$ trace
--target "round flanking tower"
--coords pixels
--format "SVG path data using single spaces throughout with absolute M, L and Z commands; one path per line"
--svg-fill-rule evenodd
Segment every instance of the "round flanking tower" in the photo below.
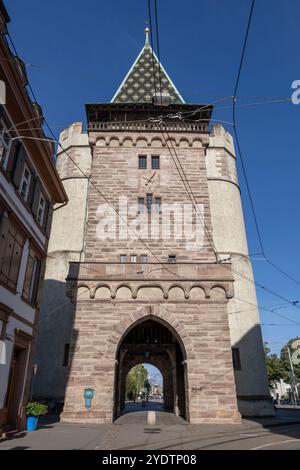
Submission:
M 230 259 L 234 278 L 234 297 L 228 302 L 228 314 L 230 329 L 237 395 L 239 410 L 243 416 L 258 416 L 273 415 L 274 411 L 270 396 L 264 359 L 264 352 L 257 301 L 251 262 L 248 256 L 248 248 L 241 199 L 241 194 L 238 182 L 235 152 L 233 138 L 221 125 L 214 125 L 210 137 L 210 141 L 206 156 L 207 175 L 212 224 L 213 237 L 214 243 L 221 259 Z

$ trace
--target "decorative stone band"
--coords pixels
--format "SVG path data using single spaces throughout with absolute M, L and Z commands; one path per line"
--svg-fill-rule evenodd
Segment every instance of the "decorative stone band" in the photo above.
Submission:
M 103 125 L 98 129 L 94 128 L 89 130 L 89 143 L 98 147 L 139 147 L 137 148 L 152 147 L 161 148 L 172 145 L 181 148 L 192 148 L 197 149 L 209 146 L 209 134 L 200 129 L 198 129 L 196 125 L 190 126 L 188 135 L 186 129 L 180 124 L 176 125 L 172 124 L 167 128 L 168 134 L 163 136 L 161 127 L 152 124 L 147 129 L 143 129 L 141 124 L 139 128 L 137 124 L 131 125 L 132 129 L 128 125 L 120 124 L 112 124 L 111 128 L 108 123 L 102 123 Z M 121 127 L 118 130 L 117 126 Z M 180 134 L 182 131 L 184 135 Z
M 137 263 L 75 263 L 71 263 L 67 281 L 67 294 L 72 302 L 90 299 L 122 301 L 138 300 L 143 301 L 190 301 L 219 301 L 224 302 L 233 297 L 233 277 L 230 269 L 226 269 L 221 265 L 213 263 L 178 263 L 174 265 L 162 265 L 158 263 L 151 263 L 144 265 Z M 229 262 L 226 266 L 230 266 Z

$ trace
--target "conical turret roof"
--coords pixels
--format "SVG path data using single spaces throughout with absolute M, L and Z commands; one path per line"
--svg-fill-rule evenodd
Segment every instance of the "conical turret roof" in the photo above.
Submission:
M 177 89 L 164 68 L 159 61 L 149 42 L 149 31 L 146 27 L 146 39 L 145 44 L 134 63 L 121 84 L 111 101 L 113 103 L 152 103 L 154 95 L 168 95 L 170 100 L 170 104 L 183 104 L 184 100 Z

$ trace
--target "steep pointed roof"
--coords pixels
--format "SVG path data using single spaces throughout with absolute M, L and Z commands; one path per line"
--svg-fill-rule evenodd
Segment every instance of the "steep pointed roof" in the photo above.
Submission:
M 146 36 L 145 44 L 131 68 L 113 97 L 110 103 L 152 103 L 153 95 L 161 93 L 170 95 L 170 104 L 180 104 L 185 103 L 183 99 L 154 52 L 149 43 L 149 31 L 147 27 L 145 30 Z

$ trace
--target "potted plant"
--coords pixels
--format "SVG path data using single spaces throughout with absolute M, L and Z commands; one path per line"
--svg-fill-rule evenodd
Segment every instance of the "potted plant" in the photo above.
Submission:
M 48 406 L 44 404 L 36 402 L 29 402 L 26 407 L 27 421 L 27 431 L 32 431 L 36 430 L 38 419 L 38 417 L 46 414 L 48 410 Z

